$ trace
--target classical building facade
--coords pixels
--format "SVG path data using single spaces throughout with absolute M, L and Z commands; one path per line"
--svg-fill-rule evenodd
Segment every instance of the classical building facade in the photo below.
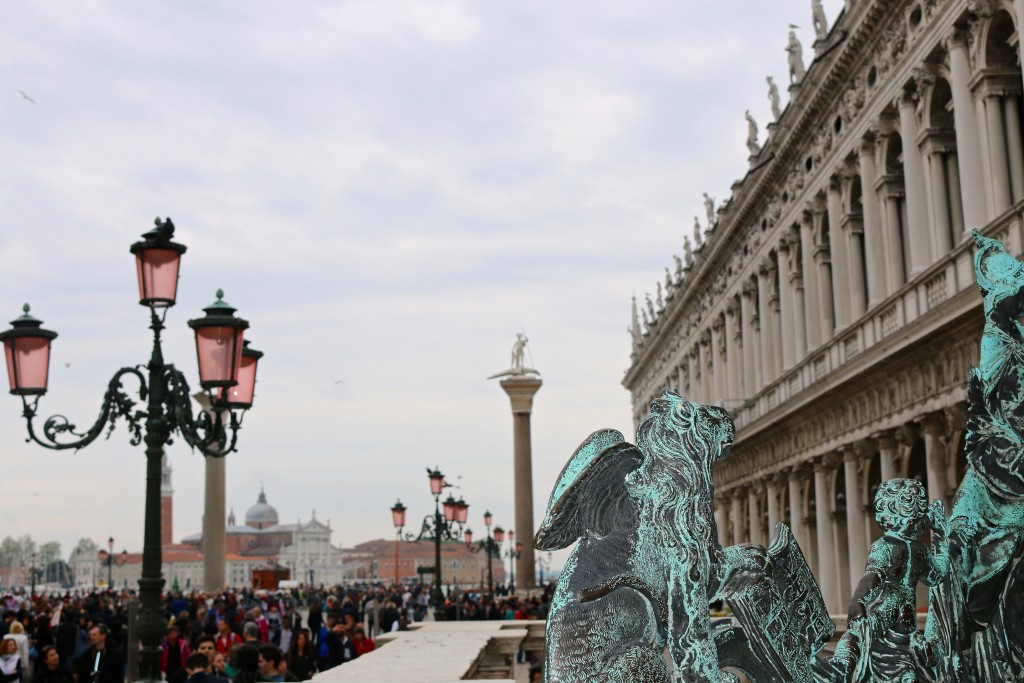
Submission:
M 1024 170 L 1019 26 L 1024 20 L 1024 0 L 850 0 L 831 26 L 823 25 L 807 68 L 791 59 L 789 102 L 770 125 L 763 147 L 751 146 L 750 168 L 717 212 L 709 208 L 709 224 L 698 247 L 666 279 L 667 297 L 643 309 L 644 324 L 634 308 L 632 364 L 625 377 L 637 423 L 663 389 L 674 388 L 693 400 L 725 406 L 734 418 L 738 436 L 731 456 L 714 470 L 716 523 L 722 543 L 767 543 L 777 522 L 788 522 L 815 573 L 831 613 L 843 613 L 878 529 L 873 520 L 873 495 L 881 481 L 895 476 L 917 478 L 948 507 L 965 468 L 963 448 L 968 370 L 978 362 L 982 324 L 981 299 L 974 278 L 972 228 L 1003 241 L 1010 253 L 1021 253 Z

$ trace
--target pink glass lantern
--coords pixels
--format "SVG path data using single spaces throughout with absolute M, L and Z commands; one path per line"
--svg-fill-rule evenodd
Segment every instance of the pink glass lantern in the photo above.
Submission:
M 252 406 L 258 361 L 264 354 L 257 350 L 250 348 L 248 340 L 244 340 L 241 360 L 237 377 L 237 385 L 220 389 L 219 398 L 222 404 L 230 408 L 246 410 Z
M 393 523 L 396 528 L 400 529 L 405 526 L 406 514 L 406 508 L 399 499 L 391 509 L 393 517 Z
M 455 521 L 460 524 L 465 524 L 468 517 L 468 510 L 469 506 L 462 497 L 456 502 L 455 515 Z
M 3 342 L 10 386 L 10 393 L 22 396 L 46 394 L 51 341 L 57 337 L 57 333 L 41 328 L 42 322 L 29 314 L 29 304 L 23 306 L 23 315 L 11 322 L 11 328 L 0 334 L 0 341 Z
M 237 384 L 242 358 L 244 330 L 249 326 L 248 322 L 234 315 L 235 309 L 223 300 L 223 290 L 217 290 L 217 301 L 204 309 L 206 315 L 202 318 L 191 320 L 187 323 L 195 332 L 201 386 L 208 391 L 221 387 L 233 387 Z M 255 379 L 255 366 L 252 373 Z
M 491 526 L 493 519 L 492 515 L 489 510 L 485 512 L 484 517 L 485 526 L 489 528 Z
M 436 468 L 432 471 L 428 469 L 428 476 L 430 481 L 431 491 L 432 495 L 436 496 L 440 495 L 445 485 L 444 475 L 440 472 L 439 468 Z
M 523 543 L 521 542 L 517 542 L 515 546 L 517 555 L 521 554 L 523 549 Z
M 494 530 L 493 536 L 495 541 L 500 544 L 504 541 L 504 537 L 505 533 L 502 527 L 498 526 Z
M 186 246 L 171 241 L 175 228 L 169 217 L 165 222 L 157 218 L 155 222 L 155 228 L 142 236 L 143 240 L 133 244 L 129 250 L 136 256 L 136 263 L 140 304 L 156 308 L 172 307 L 175 303 L 181 255 L 186 251 Z
M 443 503 L 443 510 L 444 518 L 447 522 L 451 522 L 455 521 L 456 514 L 457 502 L 450 493 L 448 497 Z
M 472 530 L 467 528 L 464 533 L 464 538 L 466 545 L 472 545 L 473 534 Z

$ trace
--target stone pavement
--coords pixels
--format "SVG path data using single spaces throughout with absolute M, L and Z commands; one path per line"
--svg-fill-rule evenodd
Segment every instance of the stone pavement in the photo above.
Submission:
M 543 651 L 545 621 L 473 621 L 468 622 L 424 622 L 411 625 L 409 631 L 383 634 L 376 639 L 378 649 L 349 663 L 321 673 L 313 679 L 319 683 L 448 683 L 470 680 L 526 681 L 529 665 L 517 663 L 517 653 L 535 651 L 539 655 Z

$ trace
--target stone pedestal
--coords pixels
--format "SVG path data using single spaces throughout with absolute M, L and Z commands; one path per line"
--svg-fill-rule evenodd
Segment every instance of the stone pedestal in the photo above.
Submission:
M 535 588 L 534 549 L 532 543 L 535 532 L 533 516 L 532 465 L 532 453 L 530 420 L 533 398 L 543 383 L 537 376 L 517 376 L 501 380 L 500 385 L 510 398 L 514 430 L 514 470 L 515 526 L 516 537 L 523 542 L 523 550 L 516 563 L 516 590 Z

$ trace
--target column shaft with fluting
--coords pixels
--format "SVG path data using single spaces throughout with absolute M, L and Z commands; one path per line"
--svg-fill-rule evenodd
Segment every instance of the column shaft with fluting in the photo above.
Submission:
M 531 542 L 535 533 L 533 514 L 531 419 L 533 397 L 542 385 L 540 377 L 514 377 L 500 381 L 502 388 L 509 395 L 513 417 L 514 460 L 515 533 L 518 538 L 523 539 L 523 549 L 516 563 L 517 589 L 531 589 L 535 587 L 534 561 L 534 550 Z

